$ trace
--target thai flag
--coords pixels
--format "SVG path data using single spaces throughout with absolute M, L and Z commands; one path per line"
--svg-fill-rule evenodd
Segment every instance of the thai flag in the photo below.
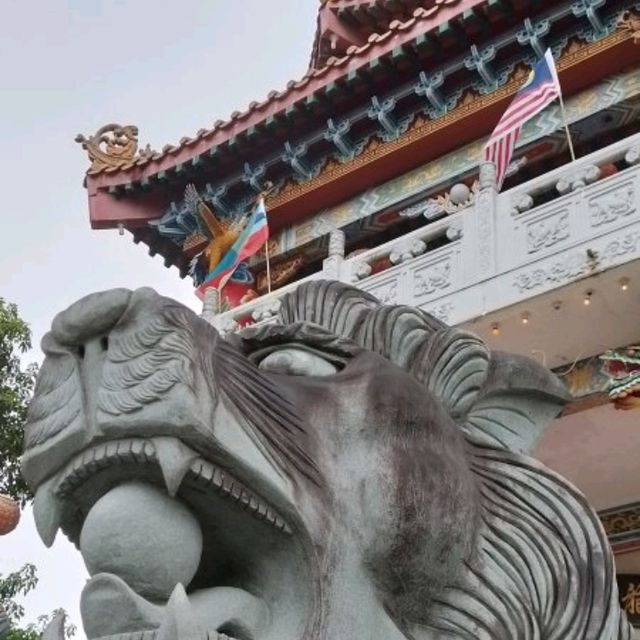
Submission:
M 260 198 L 246 226 L 230 249 L 223 257 L 220 262 L 196 291 L 197 295 L 202 298 L 206 289 L 213 287 L 221 291 L 240 263 L 256 253 L 268 240 L 269 232 L 264 199 Z
M 500 190 L 510 163 L 518 136 L 521 128 L 526 121 L 541 111 L 549 104 L 562 94 L 556 69 L 551 51 L 547 49 L 543 58 L 539 60 L 533 68 L 526 82 L 518 92 L 503 115 L 484 148 L 483 154 L 484 160 L 493 162 L 496 167 L 496 188 Z

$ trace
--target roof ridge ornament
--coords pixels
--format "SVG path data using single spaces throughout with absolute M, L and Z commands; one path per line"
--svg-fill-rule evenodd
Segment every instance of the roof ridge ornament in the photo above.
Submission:
M 96 133 L 88 138 L 80 133 L 75 137 L 75 141 L 80 144 L 88 154 L 91 164 L 88 172 L 92 173 L 101 171 L 105 169 L 119 169 L 131 164 L 137 159 L 149 159 L 154 153 L 148 144 L 143 150 L 138 151 L 138 128 L 133 125 L 122 125 L 111 123 L 101 127 Z

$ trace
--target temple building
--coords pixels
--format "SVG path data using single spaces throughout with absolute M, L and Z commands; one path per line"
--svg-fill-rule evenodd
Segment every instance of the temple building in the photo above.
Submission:
M 319 3 L 317 26 L 307 73 L 265 99 L 157 152 L 139 146 L 137 127 L 108 125 L 90 137 L 78 136 L 92 163 L 86 177 L 91 227 L 123 230 L 182 278 L 194 276 L 194 258 L 211 243 L 222 252 L 259 195 L 267 193 L 269 275 L 264 251 L 250 258 L 218 296 L 205 294 L 203 315 L 223 333 L 275 318 L 281 296 L 308 279 L 329 278 L 351 283 L 389 304 L 415 305 L 448 323 L 478 333 L 491 347 L 528 355 L 562 376 L 574 398 L 540 442 L 536 456 L 577 485 L 599 511 L 616 556 L 623 605 L 632 621 L 640 625 L 640 481 L 639 477 L 640 413 L 632 410 L 640 381 L 640 334 L 640 46 L 640 5 L 634 0 L 324 0 Z M 549 47 L 553 55 L 563 91 L 566 116 L 557 101 L 524 125 L 502 189 L 497 191 L 491 164 L 481 163 L 483 145 L 532 67 Z M 211 234 L 197 203 L 205 204 L 219 232 Z M 565 121 L 578 159 L 571 161 Z

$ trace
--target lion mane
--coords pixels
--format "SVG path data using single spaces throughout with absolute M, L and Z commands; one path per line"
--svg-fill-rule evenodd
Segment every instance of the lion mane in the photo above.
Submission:
M 317 281 L 304 284 L 283 298 L 277 324 L 245 330 L 240 347 L 257 361 L 270 351 L 288 344 L 302 344 L 319 351 L 352 356 L 358 349 L 371 350 L 410 373 L 442 402 L 465 436 L 471 468 L 477 481 L 481 514 L 474 553 L 465 562 L 454 583 L 446 585 L 427 605 L 412 588 L 394 609 L 406 633 L 424 628 L 463 640 L 629 640 L 633 631 L 619 607 L 613 555 L 599 518 L 582 494 L 563 478 L 528 456 L 548 422 L 556 416 L 568 397 L 558 378 L 527 358 L 489 350 L 477 336 L 446 325 L 424 311 L 408 306 L 385 306 L 369 294 L 337 282 Z M 386 592 L 404 592 L 400 584 L 386 584 Z

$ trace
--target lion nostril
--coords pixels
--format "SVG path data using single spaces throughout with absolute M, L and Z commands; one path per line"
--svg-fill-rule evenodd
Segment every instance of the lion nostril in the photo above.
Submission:
M 101 347 L 103 351 L 107 351 L 109 346 L 109 341 L 108 336 L 103 336 L 100 341 Z
M 82 345 L 79 345 L 77 350 L 78 354 L 81 359 L 84 359 L 85 353 L 85 347 L 82 343 Z

